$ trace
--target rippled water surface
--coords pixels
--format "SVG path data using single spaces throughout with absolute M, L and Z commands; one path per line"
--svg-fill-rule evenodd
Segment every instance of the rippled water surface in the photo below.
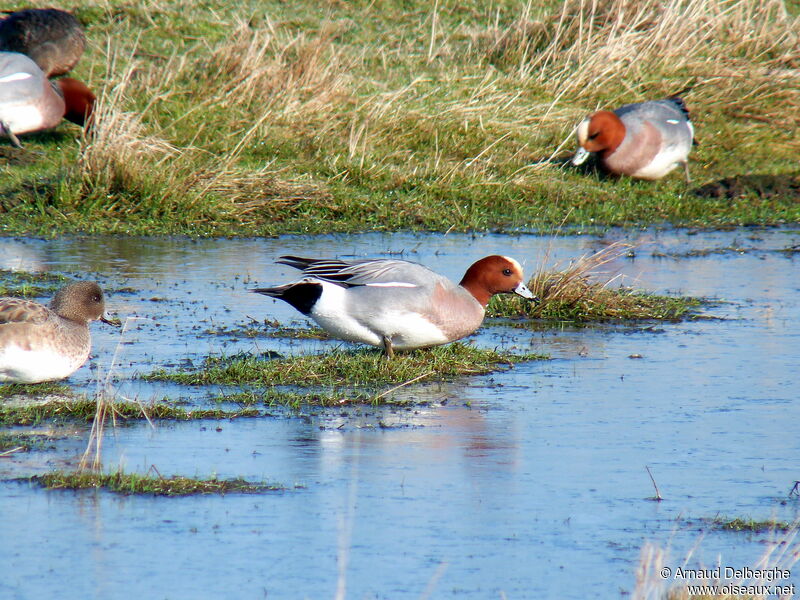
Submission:
M 140 382 L 136 374 L 196 362 L 209 354 L 271 350 L 285 354 L 326 351 L 338 342 L 236 337 L 211 333 L 268 318 L 295 325 L 307 322 L 290 307 L 246 290 L 289 280 L 293 270 L 272 262 L 280 254 L 351 257 L 399 256 L 424 263 L 457 281 L 471 261 L 497 252 L 518 258 L 530 274 L 540 262 L 560 265 L 618 239 L 636 244 L 635 255 L 608 265 L 626 284 L 647 290 L 716 298 L 725 302 L 705 310 L 713 318 L 677 324 L 534 328 L 484 327 L 472 340 L 481 345 L 547 353 L 553 360 L 520 364 L 510 371 L 410 389 L 408 393 L 427 402 L 417 407 L 287 412 L 255 419 L 146 424 L 110 428 L 105 438 L 104 459 L 108 467 L 145 472 L 154 464 L 161 475 L 241 477 L 282 483 L 289 491 L 262 494 L 180 498 L 122 497 L 103 492 L 50 491 L 7 479 L 73 465 L 85 447 L 87 430 L 76 426 L 63 430 L 55 448 L 0 458 L 0 598 L 335 598 L 484 598 L 614 598 L 634 592 L 640 552 L 648 542 L 669 550 L 665 565 L 696 564 L 748 567 L 771 548 L 769 535 L 700 531 L 699 519 L 718 516 L 795 520 L 799 503 L 786 497 L 800 471 L 798 359 L 800 355 L 800 271 L 792 250 L 800 245 L 800 233 L 787 229 L 720 232 L 613 232 L 604 237 L 382 235 L 230 240 L 71 238 L 56 240 L 0 239 L 0 268 L 58 272 L 99 280 L 109 292 L 109 308 L 127 322 L 124 333 L 93 323 L 93 359 L 67 381 L 79 391 L 93 392 L 104 381 L 122 398 L 202 401 L 207 392 Z M 645 465 L 650 467 L 665 501 L 656 504 Z

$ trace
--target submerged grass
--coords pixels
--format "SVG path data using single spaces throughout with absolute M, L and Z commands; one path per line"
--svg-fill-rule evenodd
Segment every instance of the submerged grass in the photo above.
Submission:
M 234 479 L 200 479 L 177 476 L 166 478 L 154 475 L 118 472 L 105 474 L 87 471 L 68 472 L 56 471 L 31 477 L 31 481 L 49 489 L 69 490 L 92 489 L 104 489 L 118 494 L 129 495 L 184 496 L 193 495 L 239 493 L 260 493 L 268 491 L 286 491 L 283 485 L 260 482 L 251 482 L 240 478 Z
M 256 338 L 260 337 L 273 338 L 312 339 L 331 339 L 328 333 L 317 327 L 299 327 L 285 326 L 274 320 L 266 319 L 262 322 L 254 322 L 253 324 L 233 327 L 217 327 L 207 330 L 205 334 L 235 338 Z
M 538 354 L 519 355 L 480 349 L 459 343 L 399 354 L 389 361 L 376 349 L 339 350 L 319 355 L 306 355 L 287 358 L 271 359 L 244 353 L 225 357 L 208 357 L 200 369 L 189 371 L 175 371 L 157 370 L 143 377 L 148 380 L 170 381 L 186 385 L 241 384 L 304 386 L 366 385 L 375 384 L 402 383 L 419 378 L 438 380 L 459 376 L 483 374 L 507 368 L 518 362 L 547 358 Z
M 83 398 L 72 400 L 60 400 L 22 406 L 0 406 L 0 425 L 34 425 L 47 420 L 75 420 L 85 422 L 93 422 L 97 411 L 97 401 Z M 201 409 L 189 410 L 164 403 L 155 403 L 141 404 L 133 402 L 116 401 L 109 404 L 109 417 L 113 419 L 129 420 L 136 419 L 188 420 L 207 419 L 228 419 L 260 416 L 260 411 L 253 409 L 244 409 L 237 411 L 229 411 L 218 409 Z
M 797 5 L 765 0 L 625 0 L 501 1 L 489 4 L 480 0 L 365 4 L 297 2 L 187 3 L 180 0 L 152 0 L 145 11 L 129 3 L 77 0 L 70 5 L 84 24 L 90 44 L 74 75 L 87 81 L 99 96 L 94 132 L 84 137 L 71 123 L 24 139 L 25 152 L 0 152 L 0 232 L 53 234 L 62 231 L 235 235 L 405 229 L 440 230 L 535 229 L 563 223 L 580 227 L 668 222 L 708 226 L 800 221 L 799 186 L 779 186 L 798 177 L 800 78 Z M 566 166 L 575 125 L 595 108 L 667 96 L 685 88 L 700 144 L 691 156 L 697 194 L 676 175 L 655 183 L 608 178 Z

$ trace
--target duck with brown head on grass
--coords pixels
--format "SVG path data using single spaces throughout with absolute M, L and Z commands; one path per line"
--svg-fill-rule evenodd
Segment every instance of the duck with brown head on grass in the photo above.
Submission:
M 683 165 L 687 184 L 690 180 L 688 165 L 688 156 L 693 144 L 694 131 L 685 104 L 678 96 L 666 99 L 625 105 L 612 111 L 604 110 L 593 113 L 578 125 L 577 132 L 579 147 L 572 162 L 576 165 L 583 164 L 590 153 L 598 152 L 602 166 L 611 173 L 649 180 L 661 179 L 679 165 Z

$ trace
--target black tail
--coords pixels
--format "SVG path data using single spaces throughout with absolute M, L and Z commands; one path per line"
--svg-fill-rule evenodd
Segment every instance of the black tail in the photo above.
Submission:
M 258 293 L 285 301 L 294 307 L 304 315 L 309 315 L 313 307 L 320 297 L 322 292 L 322 284 L 317 282 L 303 280 L 303 281 L 296 282 L 274 287 L 251 289 L 251 292 Z

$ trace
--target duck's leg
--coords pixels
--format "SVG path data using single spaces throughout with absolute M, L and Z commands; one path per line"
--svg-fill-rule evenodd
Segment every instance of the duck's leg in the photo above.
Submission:
M 0 121 L 0 129 L 5 135 L 9 137 L 13 145 L 18 148 L 22 149 L 23 147 L 16 135 L 10 129 L 4 121 Z
M 685 178 L 687 185 L 691 183 L 691 179 L 690 175 L 689 170 L 688 160 L 683 162 L 683 163 Z
M 392 342 L 388 336 L 383 336 L 384 353 L 387 359 L 390 359 L 394 357 L 394 352 Z

